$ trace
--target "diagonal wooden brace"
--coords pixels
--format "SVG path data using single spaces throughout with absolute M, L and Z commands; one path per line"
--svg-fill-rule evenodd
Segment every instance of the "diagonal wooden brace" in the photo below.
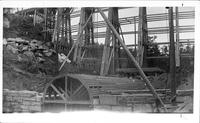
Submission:
M 55 90 L 64 101 L 66 101 L 66 99 L 60 92 L 53 84 L 49 85 Z
M 128 55 L 135 65 L 135 66 L 144 80 L 147 86 L 152 93 L 155 98 L 158 99 L 158 100 L 163 107 L 165 111 L 166 113 L 167 111 L 167 110 L 163 102 L 159 96 L 150 82 L 140 66 L 139 65 L 129 50 L 123 42 L 123 41 L 120 36 L 111 23 L 107 18 L 106 16 L 100 8 L 97 8 L 103 18 L 114 34 L 118 39 L 120 43 Z

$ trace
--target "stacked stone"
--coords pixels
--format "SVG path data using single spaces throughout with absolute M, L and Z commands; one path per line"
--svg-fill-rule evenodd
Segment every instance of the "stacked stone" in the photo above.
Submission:
M 26 91 L 28 90 L 22 91 L 16 91 L 5 89 L 3 91 L 3 112 L 5 113 L 22 112 L 41 112 L 42 96 L 42 95 L 37 92 L 31 91 Z

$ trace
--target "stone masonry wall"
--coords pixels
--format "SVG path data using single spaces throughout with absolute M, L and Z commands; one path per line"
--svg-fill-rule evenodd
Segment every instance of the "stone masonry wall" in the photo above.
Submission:
M 20 91 L 16 91 L 5 89 L 3 91 L 3 113 L 7 113 L 20 112 L 40 112 L 42 111 L 41 106 L 42 99 L 42 95 L 37 92 L 33 91 L 26 91 L 28 90 Z

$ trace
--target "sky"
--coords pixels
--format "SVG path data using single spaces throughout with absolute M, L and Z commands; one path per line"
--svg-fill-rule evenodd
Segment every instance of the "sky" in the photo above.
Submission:
M 121 18 L 133 16 L 138 16 L 139 12 L 139 11 L 138 7 L 132 7 L 134 8 L 123 9 L 119 9 L 119 18 Z M 147 14 L 155 14 L 164 13 L 168 13 L 168 10 L 164 7 L 147 7 Z M 168 25 L 169 23 L 167 19 L 166 21 L 160 21 L 148 22 L 148 28 L 163 27 L 168 27 Z M 169 42 L 169 34 L 156 34 L 150 35 L 149 33 L 149 36 L 157 36 L 155 42 Z M 195 19 L 180 19 L 179 21 L 179 25 L 182 26 L 190 25 L 194 25 L 195 21 Z M 128 35 L 124 35 L 125 41 L 125 42 L 127 45 L 132 44 L 134 44 L 135 40 L 135 36 L 134 34 L 130 34 Z M 180 33 L 180 39 L 194 39 L 194 32 L 189 32 L 191 33 Z M 121 27 L 123 32 L 130 31 L 134 31 L 134 24 L 129 24 L 127 25 L 122 25 Z M 195 8 L 193 7 L 179 7 L 179 12 L 188 11 L 195 11 Z M 99 13 L 95 13 L 93 16 L 93 20 L 94 22 L 98 21 L 102 21 L 103 19 Z M 74 25 L 78 24 L 80 18 L 78 17 L 71 19 L 71 24 Z M 102 44 L 105 42 L 105 38 L 96 38 L 95 41 L 100 43 Z M 94 29 L 94 32 L 105 32 L 106 28 L 97 28 L 99 29 Z M 80 8 L 76 8 L 75 11 L 80 10 Z M 138 24 L 136 24 L 136 31 L 138 28 Z M 136 34 L 136 43 L 137 41 L 138 36 Z M 109 13 L 107 12 L 103 12 L 107 15 Z M 76 35 L 76 33 L 71 34 L 74 35 Z M 175 22 L 174 20 L 174 24 L 175 26 Z M 25 9 L 27 8 L 22 8 Z M 21 9 L 20 7 L 19 9 Z M 175 12 L 175 9 L 174 10 Z
M 126 9 L 120 9 L 119 12 L 119 18 L 134 16 L 138 16 L 139 12 L 138 8 L 136 7 L 132 8 Z M 155 14 L 164 13 L 168 13 L 168 10 L 163 7 L 147 7 L 147 14 Z M 148 28 L 157 27 L 167 27 L 169 23 L 167 19 L 166 21 L 162 21 L 148 22 Z M 169 42 L 169 35 L 167 34 L 156 34 L 157 38 L 155 41 L 158 42 Z M 183 19 L 179 20 L 179 26 L 188 25 L 194 25 L 195 21 L 195 19 Z M 131 35 L 124 35 L 126 45 L 135 43 L 134 38 L 134 34 L 129 34 Z M 180 33 L 180 39 L 194 39 L 194 32 L 190 33 Z M 122 25 L 122 31 L 134 31 L 134 24 L 130 24 L 128 25 Z M 179 11 L 181 12 L 186 11 L 195 11 L 195 8 L 193 7 L 179 7 Z M 93 17 L 94 17 L 94 21 L 99 21 L 103 20 L 100 14 L 94 14 Z M 79 17 L 72 19 L 72 25 L 78 24 L 79 22 Z M 103 32 L 107 29 L 105 28 L 94 29 L 95 32 Z M 105 38 L 97 39 L 94 40 L 97 41 L 100 43 L 104 43 L 105 39 Z M 136 31 L 138 27 L 138 25 L 137 24 L 136 27 Z M 107 16 L 107 12 L 103 12 L 106 14 Z M 149 35 L 152 36 L 154 35 Z M 174 10 L 175 12 L 175 9 Z M 175 23 L 174 24 L 175 26 Z M 136 41 L 137 43 L 137 40 Z

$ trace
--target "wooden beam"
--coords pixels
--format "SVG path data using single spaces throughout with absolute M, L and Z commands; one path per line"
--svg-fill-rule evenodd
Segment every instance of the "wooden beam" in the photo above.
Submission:
M 143 71 L 133 56 L 129 50 L 123 42 L 119 34 L 118 33 L 107 18 L 105 14 L 102 12 L 100 8 L 98 8 L 99 11 L 101 15 L 107 24 L 111 29 L 112 31 L 118 39 L 120 43 L 130 58 L 135 65 L 139 72 L 142 77 L 147 85 L 147 86 L 151 91 L 156 99 L 158 99 L 158 100 L 162 106 L 163 106 L 165 111 L 167 111 L 163 102 L 159 96 L 156 92 L 154 88 L 151 84 L 151 83 L 148 79 L 146 75 L 145 75 Z
M 108 73 L 110 66 L 112 58 L 113 60 L 114 51 L 114 47 L 111 51 L 110 56 L 108 60 L 108 64 L 106 68 L 105 67 L 105 72 Z
M 62 22 L 61 31 L 61 41 L 62 43 L 60 44 L 65 44 L 64 33 L 65 29 L 64 31 L 65 26 L 64 28 L 65 22 L 64 14 L 62 14 L 61 17 L 61 24 Z
M 69 101 L 65 102 L 62 100 L 45 100 L 44 103 L 52 103 L 65 104 L 76 104 L 85 105 L 83 104 L 87 105 L 90 105 L 92 103 L 89 101 Z
M 170 43 L 169 52 L 170 68 L 170 75 L 169 80 L 171 87 L 171 98 L 173 98 L 172 102 L 175 102 L 176 90 L 176 68 L 175 64 L 176 66 L 175 59 L 175 47 L 174 42 L 175 44 L 174 39 L 174 28 L 173 19 L 174 21 L 173 16 L 173 7 L 169 7 L 168 11 L 169 13 L 169 33 Z
M 176 21 L 176 46 L 175 51 L 176 63 L 176 67 L 179 67 L 180 65 L 180 56 L 179 43 L 179 38 L 180 40 L 179 33 L 179 19 L 178 6 L 177 8 L 176 6 L 175 11 L 176 15 L 175 13 L 176 17 L 175 15 Z
M 136 33 L 136 17 L 134 17 L 134 33 L 135 31 L 134 36 L 134 41 L 135 49 L 134 47 L 135 51 L 134 54 L 135 52 L 135 58 L 137 55 L 137 48 L 136 44 L 137 46 L 136 40 L 136 36 L 137 38 Z
M 47 30 L 47 10 L 48 12 L 47 8 L 44 8 L 44 22 L 45 20 L 44 25 L 44 30 Z M 46 43 L 47 39 L 46 41 L 47 37 L 47 33 L 49 32 L 44 32 L 44 40 Z
M 165 71 L 157 67 L 150 67 L 146 68 L 142 68 L 142 70 L 146 73 L 161 73 L 165 72 Z M 120 68 L 116 70 L 118 71 L 116 72 L 121 73 L 121 72 L 124 73 L 138 73 L 138 70 L 135 68 Z
M 34 11 L 33 24 L 35 27 L 36 22 L 37 10 L 36 8 Z
M 119 68 L 120 64 L 119 59 L 118 59 L 120 55 L 120 44 L 116 37 L 116 36 L 111 34 L 111 31 L 109 27 L 107 27 L 106 31 L 106 35 L 104 47 L 103 53 L 101 66 L 100 75 L 104 76 L 108 74 L 109 69 L 112 74 L 115 74 L 117 68 Z M 117 31 L 119 34 L 120 24 L 119 26 L 118 13 L 118 8 L 114 7 L 110 8 L 109 9 L 108 14 L 108 18 L 111 23 L 112 23 L 114 27 Z M 110 44 L 111 42 L 110 38 L 112 37 L 112 45 L 113 50 L 111 52 L 111 48 Z
M 120 44 L 116 36 L 114 35 L 112 35 L 113 45 L 114 50 L 113 55 L 113 57 L 111 67 L 112 68 L 111 71 L 112 69 L 111 73 L 114 74 L 115 74 L 117 68 L 119 68 L 120 64 L 119 60 L 118 59 L 120 55 Z M 111 22 L 113 26 L 116 30 L 119 34 L 119 27 L 120 27 L 119 23 L 120 25 L 119 20 L 118 7 L 114 7 L 110 8 L 112 9 L 112 20 Z
M 146 56 L 147 45 L 146 44 L 148 40 L 148 35 L 147 22 L 146 7 L 140 7 L 139 10 L 139 17 L 138 32 L 138 45 L 137 60 L 140 66 L 142 66 L 147 67 Z
M 110 69 L 108 67 L 107 69 L 109 60 L 110 52 L 111 48 L 110 47 L 111 39 L 110 41 L 111 35 L 111 31 L 109 27 L 107 27 L 106 30 L 106 34 L 104 46 L 103 52 L 101 65 L 100 74 L 102 76 L 104 76 L 108 74 L 108 71 L 106 71 Z M 111 9 L 109 9 L 108 15 L 108 19 L 111 20 Z

